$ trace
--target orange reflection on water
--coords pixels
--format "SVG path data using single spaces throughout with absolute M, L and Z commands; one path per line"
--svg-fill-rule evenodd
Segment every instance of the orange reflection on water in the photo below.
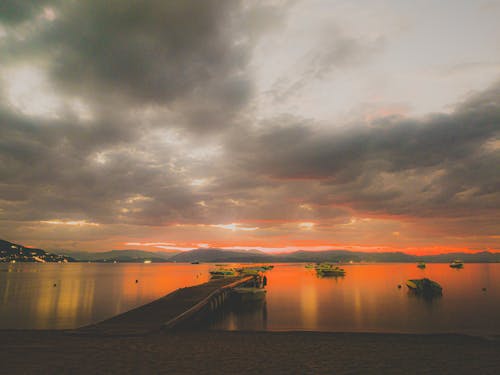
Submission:
M 345 277 L 333 278 L 318 278 L 314 270 L 306 269 L 303 264 L 278 264 L 268 275 L 266 322 L 267 329 L 272 330 L 372 331 L 379 332 L 417 332 L 421 333 L 452 332 L 500 334 L 500 322 L 497 318 L 500 314 L 500 264 L 466 264 L 463 270 L 451 269 L 448 264 L 428 264 L 425 270 L 418 269 L 415 264 L 393 264 L 355 264 L 342 266 L 346 271 Z M 432 299 L 419 298 L 408 292 L 405 284 L 407 279 L 427 277 L 441 283 L 444 296 Z M 226 329 L 249 329 L 250 323 L 244 315 L 230 317 L 232 320 L 230 328 L 224 321 L 215 322 L 212 327 Z M 263 329 L 261 324 L 253 329 Z
M 304 324 L 306 329 L 316 329 L 317 325 L 317 292 L 314 286 L 308 284 L 302 286 L 301 291 L 301 306 Z
M 20 264 L 0 266 L 0 294 L 3 308 L 0 312 L 0 328 L 72 328 L 99 321 L 157 299 L 179 288 L 207 282 L 209 265 L 167 264 L 98 264 L 76 263 L 74 264 Z
M 117 300 L 118 304 L 115 309 L 116 313 L 128 308 L 132 300 L 138 305 L 145 300 L 154 300 L 174 290 L 187 286 L 203 283 L 209 281 L 209 270 L 212 266 L 205 264 L 194 265 L 188 264 L 129 264 L 121 274 L 120 289 L 115 292 L 123 297 Z
M 411 332 L 477 332 L 500 335 L 500 324 L 497 318 L 500 314 L 500 264 L 466 264 L 463 270 L 452 269 L 446 264 L 427 264 L 427 269 L 421 270 L 414 264 L 361 264 L 345 265 L 346 276 L 339 278 L 318 278 L 313 270 L 304 269 L 304 265 L 277 264 L 268 274 L 268 291 L 265 304 L 228 316 L 228 321 L 219 323 L 218 328 L 241 329 L 352 331 Z M 208 280 L 210 265 L 170 264 L 28 264 L 0 265 L 0 298 L 2 305 L 0 312 L 0 328 L 71 328 L 98 321 L 151 301 L 181 287 L 202 283 Z M 425 300 L 409 295 L 404 284 L 407 279 L 427 277 L 441 283 L 444 296 L 433 300 Z

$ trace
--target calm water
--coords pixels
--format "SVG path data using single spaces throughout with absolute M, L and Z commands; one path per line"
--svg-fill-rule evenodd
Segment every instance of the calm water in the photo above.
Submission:
M 342 278 L 317 278 L 314 271 L 305 269 L 303 265 L 277 265 L 268 275 L 268 292 L 265 302 L 251 307 L 226 309 L 211 326 L 215 329 L 244 330 L 264 329 L 277 330 L 369 331 L 378 332 L 460 332 L 478 334 L 500 334 L 500 264 L 466 264 L 463 270 L 450 269 L 447 264 L 428 264 L 427 269 L 421 271 L 413 264 L 379 264 L 375 265 L 346 265 L 347 275 Z M 207 281 L 211 265 L 169 264 L 8 264 L 0 265 L 0 328 L 73 328 L 101 320 L 156 299 L 178 288 Z M 428 277 L 437 281 L 443 286 L 443 296 L 429 301 L 408 294 L 406 287 L 397 289 L 407 278 Z
M 0 264 L 0 328 L 35 328 L 39 329 L 58 328 L 74 328 L 108 318 L 154 300 L 178 288 L 202 283 L 208 281 L 208 265 L 156 264 L 93 264 L 83 263 L 61 264 Z
M 379 264 L 375 265 L 344 265 L 347 275 L 342 278 L 318 278 L 313 270 L 306 270 L 303 265 L 279 265 L 268 273 L 268 290 L 265 303 L 249 308 L 234 307 L 223 312 L 211 328 L 233 330 L 302 330 L 431 333 L 440 332 L 456 332 L 485 335 L 500 334 L 500 264 L 466 264 L 462 270 L 451 269 L 447 264 L 428 264 L 425 270 L 418 269 L 415 264 Z M 407 279 L 427 277 L 439 282 L 443 288 L 443 297 L 428 300 L 409 294 L 404 283 Z M 403 284 L 403 288 L 398 289 L 397 284 Z M 486 292 L 482 291 L 483 286 L 487 288 Z

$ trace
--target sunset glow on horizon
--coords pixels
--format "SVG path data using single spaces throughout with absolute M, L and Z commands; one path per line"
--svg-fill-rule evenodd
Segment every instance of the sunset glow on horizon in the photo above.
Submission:
M 270 252 L 317 251 L 336 249 L 372 252 L 400 251 L 418 255 L 457 252 L 500 251 L 500 49 L 498 45 L 500 10 L 499 2 L 481 1 L 400 2 L 395 0 L 353 1 L 300 0 L 242 1 L 146 1 L 140 6 L 129 0 L 119 2 L 43 0 L 0 12 L 0 165 L 3 178 L 0 184 L 0 239 L 53 251 L 105 251 L 115 249 L 169 251 L 213 248 Z

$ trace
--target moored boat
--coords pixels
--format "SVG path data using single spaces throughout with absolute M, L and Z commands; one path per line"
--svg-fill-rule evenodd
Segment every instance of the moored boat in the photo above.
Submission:
M 330 269 L 337 266 L 333 265 L 335 264 L 329 263 L 323 262 L 325 263 L 316 263 L 314 266 L 315 269 Z
M 233 291 L 238 299 L 243 302 L 257 301 L 262 300 L 265 298 L 267 292 L 266 289 L 253 287 L 238 287 L 233 289 Z
M 346 274 L 345 270 L 337 266 L 335 266 L 329 263 L 322 263 L 315 267 L 317 275 L 321 277 L 325 277 L 332 276 L 336 277 L 343 276 Z
M 463 268 L 463 261 L 457 259 L 455 260 L 450 263 L 450 267 L 452 268 L 456 268 L 458 269 Z
M 265 271 L 263 268 L 259 267 L 245 267 L 247 268 L 242 268 L 239 272 L 243 275 L 259 275 L 264 273 Z
M 226 268 L 217 268 L 219 269 L 209 271 L 210 274 L 212 278 L 220 278 L 231 277 L 236 276 L 236 272 L 234 269 Z
M 425 269 L 426 268 L 426 264 L 423 262 L 419 262 L 417 265 L 417 267 L 421 269 Z
M 420 279 L 413 279 L 407 280 L 406 284 L 409 289 L 414 293 L 426 296 L 435 296 L 442 295 L 442 287 L 436 282 L 427 278 Z
M 317 275 L 322 277 L 335 276 L 333 277 L 345 276 L 346 273 L 344 269 L 337 267 L 330 269 L 318 269 L 317 271 Z

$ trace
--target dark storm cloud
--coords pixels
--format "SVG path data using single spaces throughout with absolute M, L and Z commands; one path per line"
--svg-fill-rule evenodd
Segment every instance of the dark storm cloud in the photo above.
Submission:
M 115 111 L 147 106 L 168 108 L 171 113 L 170 126 L 178 126 L 207 134 L 213 129 L 234 126 L 234 119 L 252 98 L 253 86 L 247 67 L 253 46 L 260 35 L 283 16 L 285 7 L 257 3 L 247 4 L 234 0 L 176 0 L 170 1 L 150 0 L 144 1 L 128 0 L 112 1 L 91 0 L 62 2 L 53 7 L 54 20 L 39 22 L 34 29 L 24 30 L 23 38 L 8 37 L 1 47 L 11 61 L 22 61 L 23 56 L 48 67 L 54 84 L 68 96 L 84 97 L 89 102 L 105 104 Z M 33 4 L 29 13 L 34 15 L 41 8 Z M 258 17 L 264 11 L 273 17 Z
M 250 65 L 252 48 L 263 32 L 279 23 L 285 11 L 280 7 L 235 1 L 148 1 L 106 1 L 34 2 L 17 15 L 10 15 L 9 28 L 38 17 L 44 6 L 54 6 L 55 20 L 36 23 L 35 30 L 23 29 L 23 41 L 7 35 L 0 43 L 0 52 L 8 50 L 8 64 L 39 64 L 47 73 L 51 84 L 65 100 L 80 99 L 89 106 L 90 119 L 85 120 L 69 105 L 54 117 L 30 116 L 12 107 L 0 88 L 0 230 L 24 221 L 81 220 L 104 224 L 138 224 L 143 225 L 247 223 L 261 227 L 292 221 L 348 222 L 354 211 L 409 215 L 483 215 L 498 207 L 498 145 L 492 142 L 497 139 L 500 120 L 500 84 L 469 98 L 450 114 L 434 115 L 424 119 L 383 118 L 368 125 L 325 130 L 314 122 L 286 115 L 254 126 L 249 108 L 254 96 Z M 347 37 L 335 37 L 308 55 L 301 75 L 288 83 L 302 85 L 322 78 L 336 69 L 359 64 L 382 45 L 379 39 L 372 45 Z M 201 158 L 190 153 L 209 144 L 214 137 L 220 153 Z M 199 185 L 194 180 L 207 178 L 207 183 Z
M 61 17 L 45 36 L 45 44 L 56 53 L 55 57 L 54 78 L 78 90 L 83 82 L 90 90 L 103 89 L 127 94 L 135 99 L 162 103 L 177 99 L 182 95 L 186 95 L 196 88 L 216 83 L 213 79 L 222 79 L 230 86 L 237 80 L 248 59 L 246 43 L 236 46 L 232 38 L 233 29 L 231 24 L 239 8 L 237 1 L 152 1 L 92 1 L 78 2 L 67 9 L 63 9 Z
M 450 114 L 435 115 L 421 120 L 394 118 L 379 119 L 369 126 L 345 127 L 332 132 L 318 127 L 313 122 L 288 116 L 268 121 L 258 130 L 234 131 L 229 142 L 218 157 L 195 160 L 183 154 L 186 150 L 159 141 L 157 135 L 133 133 L 135 139 L 103 134 L 108 125 L 104 116 L 90 128 L 84 124 L 52 121 L 45 123 L 14 114 L 4 108 L 1 112 L 1 174 L 9 177 L 0 186 L 1 195 L 4 200 L 2 217 L 17 220 L 83 219 L 104 223 L 129 223 L 150 225 L 182 223 L 270 222 L 321 220 L 348 221 L 352 213 L 338 207 L 346 205 L 361 212 L 367 211 L 390 215 L 468 217 L 494 215 L 499 203 L 498 193 L 499 177 L 495 167 L 499 164 L 498 143 L 500 115 L 499 84 L 471 97 Z M 201 174 L 212 179 L 207 186 L 192 187 L 189 179 Z M 174 159 L 185 172 L 179 174 L 170 166 Z M 314 212 L 299 208 L 304 204 L 312 205 Z M 104 158 L 102 164 L 97 159 L 100 154 Z M 110 124 L 119 120 L 112 118 Z
M 56 3 L 61 0 L 2 0 L 0 3 L 0 22 L 10 25 L 19 23 L 30 19 L 39 14 L 43 9 L 45 5 Z
M 177 187 L 184 181 L 178 181 L 167 166 L 175 150 L 158 141 L 134 114 L 108 111 L 97 112 L 92 122 L 83 122 L 71 115 L 57 119 L 47 119 L 24 115 L 13 110 L 0 101 L 0 172 L 3 177 L 0 187 L 1 206 L 0 218 L 11 220 L 39 220 L 66 219 L 111 222 L 118 220 L 127 221 L 131 214 L 138 212 L 142 201 L 130 205 L 127 200 L 136 196 L 161 199 L 174 205 L 188 201 L 189 191 Z
M 162 129 L 187 129 L 207 135 L 212 129 L 235 126 L 234 119 L 251 99 L 252 86 L 246 66 L 253 46 L 262 31 L 283 16 L 284 8 L 254 3 L 250 5 L 231 0 L 185 1 L 91 1 L 3 3 L 4 12 L 0 21 L 11 28 L 0 44 L 5 63 L 13 67 L 28 63 L 48 72 L 51 86 L 66 99 L 82 99 L 89 107 L 93 118 L 83 122 L 72 108 L 59 109 L 56 117 L 28 116 L 12 108 L 5 96 L 0 96 L 1 172 L 6 178 L 0 185 L 2 203 L 1 218 L 12 220 L 84 219 L 101 222 L 136 222 L 147 224 L 201 219 L 197 196 L 189 186 L 189 171 L 201 167 L 184 155 L 185 150 L 163 141 Z M 263 9 L 275 17 L 257 20 Z M 45 10 L 49 7 L 49 19 L 39 19 Z M 177 173 L 171 165 L 175 162 L 184 173 Z
M 237 155 L 239 166 L 254 173 L 283 181 L 304 179 L 314 181 L 322 181 L 324 196 L 323 203 L 347 203 L 360 209 L 383 211 L 395 214 L 409 214 L 420 215 L 438 212 L 445 215 L 454 214 L 460 209 L 467 213 L 492 210 L 499 206 L 498 187 L 500 183 L 497 167 L 500 163 L 498 143 L 500 128 L 500 82 L 483 91 L 474 95 L 459 105 L 453 113 L 434 115 L 419 120 L 396 117 L 380 119 L 369 125 L 343 128 L 334 131 L 320 130 L 298 119 L 282 118 L 244 136 L 238 135 L 231 139 L 232 154 Z

